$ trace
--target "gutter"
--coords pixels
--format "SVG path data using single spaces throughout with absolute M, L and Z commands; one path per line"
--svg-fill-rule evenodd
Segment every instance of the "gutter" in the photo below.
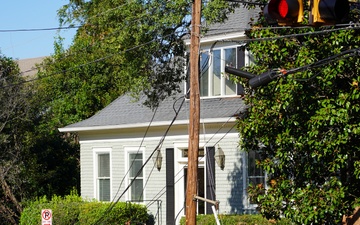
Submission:
M 126 124 L 116 125 L 109 125 L 95 126 L 73 127 L 69 126 L 57 129 L 61 132 L 74 132 L 89 131 L 110 130 L 120 129 L 133 128 L 138 128 L 147 127 L 149 126 L 149 122 L 145 123 Z M 201 118 L 200 123 L 206 123 L 204 124 L 214 123 L 218 123 L 235 122 L 236 118 L 234 117 L 229 118 L 220 118 L 202 119 Z M 159 122 L 152 122 L 151 125 L 152 127 L 169 126 L 171 123 L 171 121 L 161 121 Z M 174 122 L 173 125 L 188 125 L 190 121 L 186 120 L 180 120 Z

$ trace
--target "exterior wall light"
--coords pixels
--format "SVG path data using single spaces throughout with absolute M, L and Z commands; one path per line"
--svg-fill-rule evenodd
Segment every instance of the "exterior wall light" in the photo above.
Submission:
M 162 162 L 162 157 L 163 159 L 160 149 L 157 149 L 153 157 L 153 160 L 156 167 L 159 172 L 161 170 Z
M 225 155 L 221 147 L 219 145 L 218 148 L 216 152 L 215 151 L 215 155 L 214 157 L 217 164 L 219 166 L 221 170 L 224 170 L 225 164 Z

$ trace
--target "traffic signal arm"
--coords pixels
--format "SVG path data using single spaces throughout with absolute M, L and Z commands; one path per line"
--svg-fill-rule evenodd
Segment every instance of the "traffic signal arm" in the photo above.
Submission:
M 231 67 L 229 67 L 225 66 L 225 72 L 238 76 L 244 78 L 250 79 L 255 77 L 256 75 L 253 74 L 248 72 L 244 71 Z
M 276 78 L 276 72 L 271 70 L 271 71 L 266 72 L 249 80 L 249 86 L 253 88 L 257 88 L 258 87 L 266 84 L 270 82 L 274 79 Z
M 249 86 L 253 88 L 260 87 L 258 86 L 264 85 L 276 78 L 277 72 L 273 70 L 271 70 L 260 75 L 258 75 L 258 76 L 251 73 L 234 68 L 225 66 L 225 72 L 235 75 L 240 77 L 249 79 Z

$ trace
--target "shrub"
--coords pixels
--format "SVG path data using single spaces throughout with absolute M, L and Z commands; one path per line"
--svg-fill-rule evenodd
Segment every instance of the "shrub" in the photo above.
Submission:
M 81 213 L 79 219 L 80 224 L 95 224 L 99 220 L 101 220 L 102 224 L 126 224 L 127 222 L 131 222 L 131 224 L 143 224 L 147 222 L 149 216 L 145 207 L 141 205 L 122 202 L 117 203 L 109 212 L 110 203 L 94 202 L 89 202 L 81 205 Z
M 249 224 L 264 225 L 286 225 L 293 224 L 289 221 L 290 220 L 284 219 L 277 221 L 270 221 L 260 215 L 256 214 L 257 215 L 252 215 L 248 214 L 250 215 L 219 215 L 218 217 L 220 221 L 221 225 L 245 225 Z M 197 223 L 197 225 L 212 225 L 217 224 L 215 220 L 214 215 L 198 215 L 196 219 Z M 185 217 L 182 217 L 180 221 L 180 225 L 185 225 Z
M 85 201 L 75 193 L 64 197 L 54 196 L 50 201 L 45 197 L 39 198 L 31 202 L 26 202 L 25 207 L 21 215 L 20 221 L 20 225 L 36 225 L 41 224 L 41 209 L 52 209 L 53 218 L 52 221 L 54 225 L 69 225 L 94 224 L 99 221 L 103 224 L 124 224 L 127 222 L 131 222 L 131 224 L 144 224 L 153 225 L 154 223 L 152 216 L 147 213 L 147 209 L 143 206 L 138 204 L 133 204 L 122 202 L 120 202 L 113 206 L 111 203 L 106 203 L 95 201 Z M 112 210 L 109 210 L 110 206 Z

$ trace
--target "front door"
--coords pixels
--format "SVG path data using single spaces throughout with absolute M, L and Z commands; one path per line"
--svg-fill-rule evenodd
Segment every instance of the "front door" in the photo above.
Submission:
M 204 168 L 202 167 L 200 168 L 198 168 L 198 177 L 197 188 L 198 194 L 196 195 L 205 198 L 205 187 L 204 172 Z M 188 167 L 184 168 L 184 197 L 185 195 L 184 202 L 184 213 L 186 213 L 186 193 L 188 168 L 186 168 Z M 197 204 L 197 214 L 205 214 L 205 202 L 203 201 L 198 201 Z

